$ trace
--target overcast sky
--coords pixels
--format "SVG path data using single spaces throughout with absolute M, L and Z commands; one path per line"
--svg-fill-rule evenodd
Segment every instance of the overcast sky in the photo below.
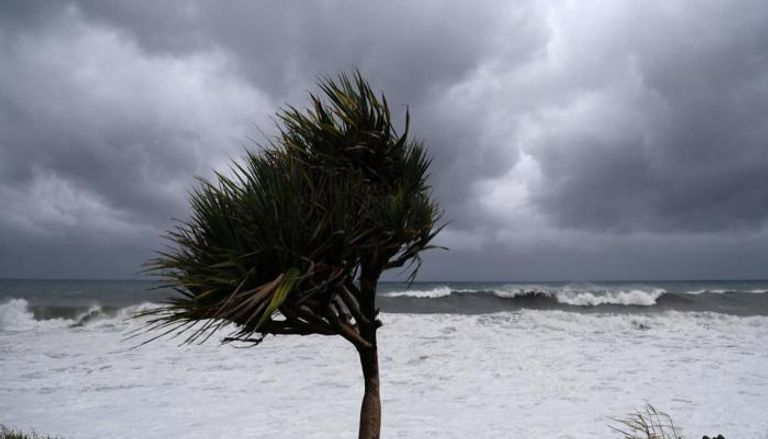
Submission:
M 358 67 L 385 94 L 400 118 L 409 105 L 415 134 L 426 142 L 433 157 L 432 182 L 450 224 L 438 241 L 452 250 L 428 255 L 420 280 L 552 280 L 768 278 L 768 5 L 763 1 L 449 1 L 177 2 L 95 0 L 78 2 L 5 1 L 0 11 L 0 277 L 131 278 L 164 242 L 159 236 L 187 213 L 187 194 L 197 176 L 209 177 L 273 127 L 270 117 L 284 104 L 303 106 L 317 76 Z

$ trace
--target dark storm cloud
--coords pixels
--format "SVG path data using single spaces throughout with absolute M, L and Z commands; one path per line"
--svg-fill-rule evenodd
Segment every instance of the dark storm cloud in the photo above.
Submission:
M 494 2 L 477 2 L 447 7 L 444 3 L 431 1 L 418 3 L 398 1 L 374 4 L 359 2 L 316 2 L 291 4 L 236 2 L 225 5 L 207 2 L 192 2 L 160 12 L 123 3 L 85 2 L 83 9 L 88 17 L 129 32 L 147 51 L 155 53 L 188 52 L 216 46 L 233 55 L 239 74 L 279 102 L 303 102 L 316 74 L 333 74 L 341 69 L 360 68 L 376 86 L 386 91 L 390 101 L 401 116 L 406 104 L 411 109 L 416 133 L 435 148 L 435 182 L 447 207 L 461 204 L 470 194 L 471 182 L 476 176 L 503 172 L 517 156 L 505 143 L 484 138 L 484 127 L 474 120 L 492 109 L 465 108 L 460 102 L 443 102 L 442 97 L 492 57 L 500 46 L 505 56 L 520 64 L 527 62 L 546 42 L 548 31 L 543 24 L 542 13 L 533 5 L 504 6 Z M 462 208 L 456 208 L 456 224 L 463 223 Z
M 238 157 L 246 138 L 271 129 L 270 115 L 285 102 L 301 107 L 317 76 L 358 67 L 385 93 L 399 117 L 409 105 L 415 133 L 431 147 L 435 191 L 452 223 L 440 239 L 455 251 L 430 257 L 429 277 L 567 277 L 631 275 L 606 262 L 622 262 L 643 276 L 667 274 L 652 255 L 667 252 L 676 239 L 679 256 L 694 258 L 671 277 L 708 270 L 702 251 L 738 256 L 737 243 L 766 242 L 764 226 L 768 215 L 768 185 L 761 183 L 768 168 L 768 33 L 765 26 L 768 10 L 758 1 L 730 5 L 704 1 L 694 9 L 682 2 L 475 2 L 459 5 L 440 2 L 326 2 L 282 3 L 189 1 L 169 3 L 82 1 L 66 3 L 9 2 L 0 7 L 0 199 L 6 212 L 0 219 L 0 276 L 122 276 L 136 271 L 138 263 L 163 244 L 156 237 L 170 226 L 170 217 L 185 217 L 185 197 L 195 175 L 211 176 L 211 169 L 225 169 L 229 157 Z M 755 276 L 754 266 L 732 264 L 722 273 Z M 765 255 L 760 245 L 743 254 Z
M 553 124 L 531 152 L 542 166 L 542 182 L 533 200 L 546 212 L 552 215 L 559 224 L 588 229 L 709 231 L 736 228 L 761 228 L 768 216 L 768 186 L 761 182 L 768 169 L 768 29 L 763 25 L 768 17 L 768 10 L 759 3 L 739 3 L 740 7 L 707 2 L 692 10 L 660 7 L 637 8 L 631 15 L 611 17 L 620 20 L 624 34 L 621 49 L 610 62 L 582 63 L 603 83 L 583 97 L 559 118 L 543 119 Z M 624 84 L 615 85 L 606 70 L 623 63 L 626 67 Z M 592 128 L 567 126 L 573 123 L 562 120 L 571 117 Z M 600 46 L 616 42 L 597 42 L 593 49 L 600 51 Z M 617 124 L 621 132 L 608 125 L 600 129 L 600 124 Z
M 0 195 L 4 211 L 0 221 L 0 244 L 3 262 L 0 275 L 13 276 L 38 270 L 37 275 L 62 272 L 60 266 L 69 266 L 89 253 L 93 262 L 80 264 L 81 271 L 73 271 L 73 276 L 126 275 L 138 270 L 139 265 L 121 266 L 120 261 L 145 259 L 161 231 L 169 226 L 169 218 L 184 216 L 186 195 L 195 175 L 210 175 L 210 167 L 223 167 L 229 155 L 238 155 L 247 128 L 253 123 L 266 121 L 266 111 L 274 106 L 263 94 L 232 74 L 225 56 L 214 51 L 193 53 L 186 57 L 149 56 L 128 37 L 107 27 L 87 23 L 79 9 L 71 6 L 40 12 L 29 10 L 4 15 L 4 22 L 15 23 L 1 32 L 4 65 L 0 73 Z M 35 252 L 38 260 L 22 271 L 17 265 L 33 248 L 46 250 Z M 108 259 L 92 255 L 107 253 L 104 246 L 111 241 L 114 255 Z M 100 270 L 111 259 L 112 270 Z
M 358 66 L 388 90 L 393 90 L 412 105 L 420 101 L 431 88 L 460 79 L 484 57 L 493 35 L 483 31 L 496 26 L 501 17 L 492 3 L 484 2 L 448 9 L 441 2 L 427 1 L 417 5 L 403 1 L 374 4 L 359 2 L 329 2 L 263 3 L 239 1 L 224 4 L 211 2 L 190 2 L 143 9 L 131 3 L 84 1 L 81 5 L 85 15 L 94 20 L 108 24 L 131 34 L 146 51 L 161 53 L 181 53 L 216 47 L 220 47 L 235 55 L 238 69 L 251 83 L 280 97 L 304 91 L 315 75 Z
M 190 172 L 201 172 L 203 159 L 212 152 L 227 151 L 226 143 L 243 134 L 226 132 L 233 127 L 240 131 L 248 118 L 257 115 L 261 103 L 257 93 L 228 73 L 215 54 L 201 54 L 182 60 L 166 57 L 149 58 L 128 39 L 108 29 L 85 25 L 78 11 L 71 9 L 51 18 L 49 27 L 45 31 L 23 36 L 8 48 L 3 56 L 6 62 L 0 81 L 5 112 L 1 120 L 3 140 L 1 181 L 11 186 L 32 185 L 42 177 L 62 179 L 76 188 L 102 197 L 105 203 L 117 209 L 127 209 L 143 216 L 157 211 L 164 217 L 168 214 L 167 203 L 178 200 L 177 194 L 165 192 L 179 180 L 187 180 Z

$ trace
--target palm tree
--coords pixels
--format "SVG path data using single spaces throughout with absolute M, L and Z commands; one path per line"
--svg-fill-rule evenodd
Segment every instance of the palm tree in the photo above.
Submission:
M 365 383 L 359 430 L 359 438 L 379 438 L 381 413 L 376 332 L 381 325 L 376 304 L 376 285 L 384 269 L 409 266 L 412 280 L 421 264 L 420 252 L 433 246 L 429 244 L 438 232 L 439 210 L 431 195 L 427 180 L 430 161 L 421 142 L 410 139 L 408 111 L 402 135 L 394 129 L 386 97 L 377 95 L 359 72 L 319 80 L 320 95 L 310 94 L 310 108 L 302 111 L 289 107 L 277 113 L 279 132 L 260 152 L 248 152 L 244 163 L 233 165 L 231 176 L 218 174 L 214 182 L 203 181 L 191 195 L 191 217 L 166 234 L 172 249 L 149 262 L 149 269 L 159 275 L 178 293 L 162 307 L 149 312 L 149 329 L 164 330 L 154 338 L 167 334 L 186 334 L 186 342 L 204 341 L 219 330 L 229 331 L 224 340 L 256 344 L 269 334 L 306 334 L 341 335 L 358 351 Z

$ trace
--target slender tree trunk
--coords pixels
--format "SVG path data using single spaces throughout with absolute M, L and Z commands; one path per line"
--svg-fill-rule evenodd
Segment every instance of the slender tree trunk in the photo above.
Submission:
M 360 415 L 359 439 L 379 439 L 380 435 L 381 419 L 381 405 L 379 385 L 378 356 L 375 341 L 375 331 L 373 334 L 373 348 L 364 348 L 358 349 L 361 363 L 365 386 L 365 391 L 362 403 Z
M 360 336 L 371 344 L 370 349 L 359 345 L 357 349 L 359 354 L 365 386 L 365 391 L 361 407 L 359 433 L 359 439 L 380 439 L 381 415 L 380 384 L 379 377 L 377 344 L 376 333 L 379 326 L 374 323 L 364 325 L 360 325 Z M 375 298 L 377 284 L 381 269 L 371 269 L 364 264 L 361 275 L 360 287 L 361 291 L 361 310 L 371 322 L 376 322 L 377 312 Z

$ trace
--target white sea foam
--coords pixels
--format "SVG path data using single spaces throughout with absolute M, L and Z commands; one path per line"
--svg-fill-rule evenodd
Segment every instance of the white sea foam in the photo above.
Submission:
M 16 330 L 29 329 L 34 323 L 34 317 L 31 312 L 27 309 L 27 302 L 22 299 L 13 299 L 0 305 L 0 330 Z
M 693 290 L 685 292 L 685 294 L 697 295 L 705 293 L 719 294 L 734 293 L 732 292 L 744 293 L 759 294 L 768 293 L 767 289 L 740 289 L 736 290 L 732 289 L 701 289 L 697 290 Z
M 432 289 L 424 290 L 410 290 L 396 291 L 385 293 L 386 296 L 393 297 L 406 297 L 429 298 L 436 298 L 445 297 L 451 295 L 452 291 L 449 287 L 445 286 L 441 286 Z
M 154 308 L 159 305 L 149 303 L 145 303 L 122 308 L 113 314 L 104 313 L 101 306 L 97 304 L 92 305 L 88 309 L 71 319 L 62 318 L 36 319 L 26 299 L 15 298 L 0 304 L 0 331 L 14 332 L 32 330 L 44 330 L 69 327 L 85 327 L 125 325 L 127 320 L 132 318 L 136 313 Z
M 70 321 L 64 319 L 36 320 L 33 314 L 29 309 L 28 302 L 23 299 L 12 299 L 4 303 L 0 303 L 0 331 L 21 331 L 40 328 L 50 328 L 66 326 Z
M 667 292 L 662 288 L 602 290 L 598 288 L 576 288 L 569 286 L 558 288 L 534 285 L 495 288 L 489 292 L 498 297 L 512 299 L 533 294 L 552 298 L 559 303 L 576 306 L 593 306 L 610 304 L 617 305 L 651 306 L 656 304 L 656 300 Z M 476 294 L 487 294 L 485 290 L 461 289 L 452 290 L 445 285 L 427 290 L 407 290 L 387 293 L 388 296 L 395 297 L 439 298 L 448 296 L 453 293 Z
M 655 288 L 650 290 L 643 290 L 639 289 L 606 291 L 599 293 L 566 289 L 561 291 L 557 291 L 555 295 L 556 300 L 561 303 L 578 306 L 593 306 L 609 304 L 616 305 L 654 306 L 657 299 L 667 292 L 663 289 Z
M 383 314 L 379 342 L 382 377 L 383 437 L 484 438 L 611 438 L 608 417 L 625 414 L 650 402 L 674 416 L 688 438 L 718 432 L 732 438 L 763 439 L 768 431 L 768 379 L 767 318 L 703 313 L 603 314 L 526 310 L 482 315 L 434 314 Z M 140 340 L 125 340 L 125 332 L 139 327 L 141 322 L 106 316 L 76 328 L 67 320 L 54 325 L 34 321 L 23 302 L 9 302 L 1 309 L 4 328 L 0 334 L 0 423 L 79 439 L 287 437 L 318 438 L 355 437 L 362 385 L 355 349 L 339 337 L 276 337 L 253 349 L 236 349 L 211 342 L 201 346 L 178 346 L 178 340 L 160 340 L 133 350 Z

